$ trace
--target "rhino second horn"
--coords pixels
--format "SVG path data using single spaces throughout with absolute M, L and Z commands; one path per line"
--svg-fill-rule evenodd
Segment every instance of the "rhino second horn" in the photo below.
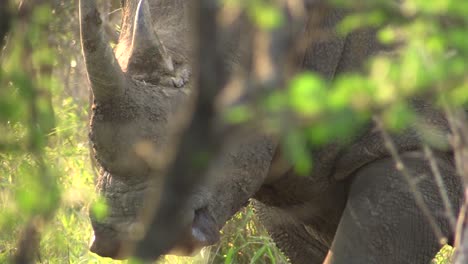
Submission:
M 147 0 L 140 0 L 136 12 L 133 30 L 131 49 L 131 54 L 129 60 L 129 69 L 130 73 L 135 65 L 141 67 L 146 61 L 154 61 L 147 58 L 154 55 L 156 64 L 155 62 L 150 65 L 146 65 L 151 68 L 156 66 L 156 70 L 168 73 L 173 72 L 174 68 L 172 60 L 161 41 L 154 30 L 152 25 L 152 21 L 149 6 Z
M 101 18 L 96 6 L 95 0 L 80 0 L 79 5 L 81 42 L 88 75 L 94 96 L 97 101 L 104 101 L 123 94 L 124 89 L 127 85 L 127 78 L 120 67 L 118 63 L 105 33 Z

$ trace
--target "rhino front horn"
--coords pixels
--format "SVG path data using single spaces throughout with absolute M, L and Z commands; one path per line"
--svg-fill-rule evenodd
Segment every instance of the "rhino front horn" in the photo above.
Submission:
M 114 97 L 122 94 L 127 84 L 127 79 L 117 61 L 103 28 L 101 19 L 94 0 L 80 0 L 79 6 L 80 18 L 80 24 L 81 40 L 83 52 L 89 79 L 95 99 L 99 101 L 108 100 Z

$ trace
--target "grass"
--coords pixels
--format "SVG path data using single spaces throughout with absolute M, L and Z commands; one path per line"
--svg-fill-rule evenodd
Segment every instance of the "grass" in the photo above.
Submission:
M 441 249 L 436 255 L 433 260 L 431 264 L 450 264 L 452 263 L 451 259 L 454 252 L 454 248 L 448 245 L 446 245 L 441 248 Z

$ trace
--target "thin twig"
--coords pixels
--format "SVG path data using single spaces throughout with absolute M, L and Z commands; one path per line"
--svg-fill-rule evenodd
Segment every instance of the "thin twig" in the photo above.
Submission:
M 468 232 L 466 222 L 466 216 L 468 205 L 468 128 L 466 120 L 466 115 L 463 109 L 455 109 L 445 101 L 444 105 L 444 109 L 452 134 L 451 143 L 454 153 L 456 168 L 459 175 L 463 183 L 464 189 L 464 195 L 465 201 L 460 210 L 456 227 L 455 240 L 454 245 L 457 249 L 455 253 L 453 264 L 457 264 L 466 263 L 468 256 Z
M 426 157 L 430 164 L 431 169 L 433 173 L 442 201 L 444 206 L 445 215 L 449 221 L 452 231 L 454 232 L 456 228 L 456 223 L 455 214 L 449 198 L 447 192 L 447 190 L 444 183 L 438 166 L 433 154 L 432 150 L 425 144 L 423 148 Z
M 384 127 L 383 123 L 379 117 L 374 116 L 374 120 L 377 126 L 380 131 L 386 147 L 389 151 L 396 164 L 396 167 L 401 173 L 407 182 L 409 186 L 410 190 L 414 197 L 417 205 L 421 210 L 423 214 L 427 219 L 433 231 L 438 239 L 440 244 L 443 245 L 447 240 L 441 231 L 430 210 L 425 202 L 422 194 L 417 187 L 418 181 L 412 177 L 411 173 L 405 165 L 398 152 L 390 136 Z
M 461 241 L 461 237 L 463 229 L 466 216 L 466 213 L 468 205 L 468 199 L 461 208 L 459 214 L 456 226 L 455 236 L 454 247 L 456 248 L 460 248 Z
M 444 110 L 448 120 L 450 128 L 452 132 L 451 143 L 454 153 L 457 171 L 459 175 L 462 179 L 466 188 L 468 185 L 468 164 L 465 164 L 464 161 L 468 160 L 468 128 L 466 120 L 466 115 L 463 111 L 465 110 L 457 110 L 450 107 L 446 104 L 444 104 Z

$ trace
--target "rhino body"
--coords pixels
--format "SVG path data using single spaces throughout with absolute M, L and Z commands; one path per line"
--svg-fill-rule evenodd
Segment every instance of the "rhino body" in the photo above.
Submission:
M 229 138 L 220 155 L 215 158 L 206 182 L 194 190 L 190 203 L 183 216 L 187 228 L 184 236 L 172 251 L 189 255 L 201 247 L 215 243 L 218 239 L 218 232 L 229 218 L 251 200 L 259 218 L 278 246 L 290 259 L 292 263 L 428 263 L 440 247 L 439 241 L 425 215 L 417 205 L 405 179 L 395 165 L 374 123 L 370 123 L 352 140 L 345 144 L 333 143 L 312 150 L 314 169 L 307 177 L 297 175 L 290 164 L 285 165 L 281 148 L 273 137 L 253 132 L 247 136 Z M 118 45 L 112 51 L 100 26 L 100 18 L 93 1 L 80 0 L 82 44 L 89 77 L 94 95 L 93 113 L 90 136 L 96 158 L 103 170 L 97 182 L 97 189 L 106 199 L 111 213 L 104 219 L 91 218 L 96 237 L 90 249 L 100 255 L 116 258 L 127 258 L 127 244 L 139 239 L 138 211 L 146 206 L 145 195 L 149 190 L 157 191 L 162 179 L 154 176 L 158 170 L 148 160 L 153 152 L 164 152 L 170 141 L 171 121 L 189 105 L 190 78 L 190 48 L 188 19 L 189 1 L 182 0 L 124 1 L 122 29 Z M 340 73 L 359 70 L 366 58 L 383 50 L 375 39 L 374 30 L 360 30 L 345 37 L 335 36 L 314 40 L 297 63 L 302 69 L 316 72 L 330 80 Z M 429 164 L 422 152 L 421 136 L 417 129 L 408 128 L 405 132 L 391 136 L 406 167 L 418 181 L 417 185 L 441 234 L 451 239 L 453 232 L 445 215 L 445 210 Z M 461 185 L 455 171 L 451 151 L 437 150 L 434 155 L 456 214 L 462 199 Z M 425 124 L 444 134 L 449 134 L 447 122 L 442 114 L 421 100 L 414 100 L 412 105 Z M 304 23 L 303 33 L 312 35 L 314 30 L 328 28 L 332 33 L 334 26 L 343 18 L 343 10 L 322 7 L 320 24 Z M 239 65 L 243 52 L 239 47 L 239 38 L 233 37 L 226 45 L 233 46 L 226 55 L 226 63 Z M 309 1 L 307 11 L 311 14 L 306 21 L 314 21 L 314 8 L 324 3 Z

